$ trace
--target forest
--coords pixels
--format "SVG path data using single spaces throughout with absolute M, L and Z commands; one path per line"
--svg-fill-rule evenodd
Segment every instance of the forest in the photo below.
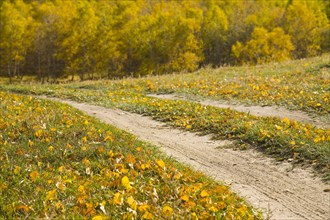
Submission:
M 129 76 L 157 75 L 176 72 L 191 72 L 203 66 L 215 67 L 229 65 L 255 64 L 304 58 L 319 55 L 330 50 L 329 35 L 330 2 L 323 0 L 242 0 L 238 1 L 226 0 L 205 0 L 183 1 L 155 0 L 117 1 L 87 0 L 5 0 L 0 2 L 0 76 L 20 79 L 24 76 L 32 76 L 41 81 L 53 82 L 62 77 L 72 79 L 77 75 L 81 80 L 99 78 L 117 78 Z

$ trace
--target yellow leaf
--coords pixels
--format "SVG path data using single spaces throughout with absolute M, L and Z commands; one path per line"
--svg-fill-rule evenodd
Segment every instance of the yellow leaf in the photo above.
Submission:
M 85 194 L 86 193 L 85 188 L 83 185 L 80 185 L 78 188 L 78 192 L 82 193 L 80 194 Z
M 227 205 L 226 204 L 225 202 L 222 202 L 218 203 L 218 208 L 221 209 L 225 209 Z
M 114 155 L 114 154 L 112 150 L 111 149 L 108 153 L 108 155 L 111 159 Z
M 50 200 L 51 201 L 55 199 L 56 197 L 56 189 L 53 190 L 49 191 L 48 190 L 46 197 L 46 201 Z
M 317 136 L 319 137 L 314 138 L 313 142 L 314 140 L 314 143 L 317 143 L 321 141 L 322 140 L 321 137 Z
M 60 166 L 58 169 L 58 170 L 60 173 L 64 171 L 65 169 L 65 167 L 64 166 Z
M 103 153 L 105 151 L 104 147 L 100 146 L 98 148 L 99 153 Z
M 57 212 L 60 212 L 64 213 L 65 211 L 64 205 L 60 202 L 58 202 L 55 204 L 55 208 Z
M 189 196 L 185 195 L 184 195 L 180 197 L 180 199 L 186 202 L 189 201 Z
M 143 204 L 141 205 L 140 205 L 138 209 L 139 209 L 140 212 L 144 212 L 150 209 L 150 206 L 147 204 Z
M 135 164 L 136 162 L 136 161 L 133 155 L 132 154 L 128 154 L 126 160 L 129 164 Z
M 104 139 L 104 141 L 108 141 L 112 142 L 114 139 L 112 135 L 107 135 Z
M 130 189 L 131 187 L 129 180 L 130 179 L 126 176 L 124 176 L 121 180 L 122 187 L 123 185 L 126 189 Z
M 282 130 L 283 128 L 281 126 L 275 125 L 275 126 L 277 130 Z
M 144 213 L 142 217 L 142 219 L 153 219 L 154 218 L 153 214 L 147 211 L 147 212 Z
M 208 209 L 213 212 L 217 212 L 218 210 L 216 207 L 212 206 Z
M 40 129 L 35 132 L 35 135 L 37 138 L 41 138 L 43 136 L 44 132 L 44 131 Z
M 94 209 L 93 204 L 94 203 L 87 203 L 89 202 L 85 203 L 87 211 L 86 209 L 86 213 L 90 213 L 93 212 Z
M 164 169 L 165 168 L 165 164 L 163 160 L 156 160 L 156 163 L 160 168 Z
M 132 196 L 131 196 L 127 198 L 127 202 L 131 209 L 136 210 L 137 208 L 137 203 Z
M 165 216 L 171 216 L 173 212 L 173 210 L 169 205 L 168 207 L 167 205 L 163 207 L 162 211 Z
M 33 171 L 29 174 L 31 179 L 34 183 L 37 179 L 38 177 L 38 175 L 39 175 L 37 171 Z
M 95 216 L 91 219 L 94 220 L 106 220 L 107 218 L 107 217 L 99 215 Z
M 30 209 L 28 206 L 24 205 L 17 205 L 15 209 L 19 211 L 22 211 L 27 213 L 31 210 Z
M 177 173 L 174 175 L 174 179 L 178 180 L 179 179 L 182 177 L 181 173 Z
M 144 170 L 151 168 L 151 166 L 148 162 L 147 164 L 141 164 L 141 169 Z
M 15 166 L 15 168 L 13 172 L 15 173 L 13 174 L 17 174 L 20 173 L 21 167 L 17 166 Z
M 239 208 L 238 208 L 237 212 L 242 216 L 246 215 L 247 208 L 245 207 L 247 206 L 243 206 Z
M 284 118 L 282 121 L 288 125 L 290 125 L 290 120 L 288 118 Z
M 203 190 L 200 194 L 200 195 L 202 198 L 210 196 L 209 195 L 209 193 L 205 190 Z
M 113 199 L 113 203 L 117 205 L 121 205 L 123 201 L 122 195 L 118 192 L 116 193 L 115 194 Z

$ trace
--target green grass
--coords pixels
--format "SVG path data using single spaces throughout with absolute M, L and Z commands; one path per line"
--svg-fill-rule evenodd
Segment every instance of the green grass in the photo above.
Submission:
M 237 144 L 243 148 L 251 146 L 275 157 L 279 160 L 292 159 L 296 163 L 312 165 L 315 169 L 323 175 L 326 180 L 330 180 L 330 129 L 317 128 L 309 124 L 305 124 L 286 119 L 282 120 L 274 117 L 258 117 L 232 110 L 200 105 L 200 104 L 187 101 L 164 100 L 148 97 L 148 93 L 180 93 L 197 98 L 204 97 L 208 98 L 226 100 L 248 104 L 271 105 L 279 105 L 288 108 L 301 110 L 318 117 L 322 117 L 329 121 L 330 98 L 329 85 L 329 69 L 328 62 L 330 55 L 326 54 L 320 57 L 283 63 L 277 63 L 251 67 L 224 67 L 217 69 L 203 69 L 195 73 L 108 81 L 91 81 L 54 85 L 1 85 L 0 89 L 21 93 L 53 96 L 110 107 L 116 107 L 125 110 L 151 116 L 160 121 L 164 121 L 173 126 L 188 130 L 201 132 L 207 134 L 213 134 L 215 138 L 236 140 Z
M 147 88 L 147 92 L 154 93 L 178 93 L 185 94 L 192 97 L 198 97 L 209 98 L 217 100 L 228 100 L 232 102 L 250 105 L 273 105 L 282 106 L 291 109 L 300 110 L 320 116 L 324 116 L 330 123 L 330 66 L 329 62 L 330 58 L 330 53 L 319 57 L 282 63 L 276 63 L 257 66 L 231 67 L 224 67 L 216 69 L 203 69 L 191 74 L 183 74 L 155 77 L 151 77 L 147 80 L 137 80 L 132 83 L 140 83 L 142 87 Z
M 0 92 L 0 162 L 0 218 L 8 219 L 25 218 L 72 218 L 76 219 L 91 218 L 95 219 L 120 218 L 156 219 L 189 218 L 225 218 L 260 219 L 260 213 L 254 210 L 241 199 L 230 191 L 228 187 L 220 184 L 165 157 L 153 147 L 138 140 L 132 135 L 105 124 L 74 109 L 67 105 L 26 96 L 17 95 L 5 92 Z
M 288 108 L 301 110 L 329 122 L 330 105 L 329 54 L 320 57 L 283 63 L 276 63 L 259 66 L 231 67 L 224 67 L 217 69 L 202 69 L 192 74 L 180 74 L 132 79 L 76 82 L 53 85 L 30 83 L 8 85 L 4 80 L 0 85 L 0 138 L 0 216 L 4 218 L 76 218 L 113 216 L 119 218 L 130 218 L 134 216 L 139 218 L 180 217 L 194 218 L 195 214 L 200 218 L 231 216 L 238 218 L 261 218 L 259 214 L 224 186 L 165 157 L 153 147 L 137 140 L 134 136 L 102 123 L 66 105 L 31 97 L 12 94 L 17 93 L 28 95 L 45 95 L 116 108 L 151 116 L 172 126 L 205 134 L 210 134 L 219 139 L 230 139 L 236 142 L 235 146 L 240 148 L 253 147 L 280 160 L 292 158 L 294 163 L 307 164 L 323 175 L 325 180 L 330 180 L 330 129 L 323 129 L 294 121 L 272 117 L 259 117 L 231 110 L 202 105 L 194 102 L 178 100 L 165 100 L 149 97 L 149 93 L 178 93 L 197 99 L 206 98 L 250 105 L 276 105 Z

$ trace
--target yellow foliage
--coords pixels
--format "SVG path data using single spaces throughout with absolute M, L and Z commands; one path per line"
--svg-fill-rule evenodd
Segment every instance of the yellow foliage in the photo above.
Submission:
M 131 209 L 136 210 L 137 208 L 137 203 L 132 196 L 129 196 L 126 201 L 127 201 L 127 202 Z
M 167 205 L 163 207 L 162 210 L 163 215 L 167 217 L 172 216 L 173 212 L 173 209 L 169 206 Z
M 130 184 L 129 179 L 127 176 L 125 176 L 121 179 L 121 183 L 123 187 L 124 186 L 127 190 L 128 189 L 132 188 Z
M 200 194 L 200 195 L 202 198 L 209 197 L 210 196 L 208 192 L 206 190 L 202 190 Z
M 108 218 L 109 217 L 98 215 L 96 216 L 95 216 L 91 219 L 94 220 L 107 220 Z
M 253 32 L 249 41 L 244 45 L 240 41 L 233 45 L 232 50 L 233 55 L 237 58 L 239 62 L 244 63 L 252 63 L 252 64 L 269 62 L 274 61 L 282 61 L 291 59 L 291 53 L 294 49 L 290 36 L 285 34 L 283 30 L 278 27 L 269 32 L 264 28 L 256 27 Z
M 160 168 L 164 169 L 165 168 L 165 164 L 163 160 L 156 160 L 156 163 Z
M 45 200 L 48 201 L 50 200 L 51 201 L 56 199 L 57 192 L 56 189 L 52 190 L 47 192 Z
M 123 195 L 122 197 L 121 193 L 118 192 L 114 194 L 113 201 L 112 199 L 113 204 L 117 205 L 121 205 L 123 202 Z
M 29 174 L 31 179 L 34 183 L 36 181 L 39 175 L 40 174 L 36 171 L 33 171 Z

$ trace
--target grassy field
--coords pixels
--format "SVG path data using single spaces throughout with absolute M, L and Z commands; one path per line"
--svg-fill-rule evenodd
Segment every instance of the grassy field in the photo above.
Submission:
M 255 147 L 264 152 L 273 155 L 279 160 L 292 159 L 295 163 L 310 164 L 328 180 L 330 179 L 330 128 L 319 128 L 287 119 L 281 119 L 273 117 L 258 117 L 228 109 L 224 109 L 203 105 L 189 101 L 169 100 L 163 100 L 147 96 L 151 93 L 177 93 L 187 95 L 196 99 L 205 98 L 220 100 L 227 100 L 232 103 L 238 103 L 258 105 L 275 105 L 303 111 L 330 123 L 330 81 L 329 62 L 330 54 L 319 57 L 282 63 L 276 63 L 259 66 L 231 67 L 224 67 L 217 69 L 202 69 L 195 73 L 187 74 L 177 74 L 134 79 L 129 79 L 106 81 L 91 81 L 53 85 L 20 84 L 14 85 L 1 85 L 0 89 L 20 93 L 53 96 L 110 107 L 116 107 L 125 110 L 151 116 L 158 120 L 166 122 L 173 126 L 188 130 L 209 134 L 213 134 L 215 138 L 236 140 L 238 148 Z
M 137 140 L 134 136 L 102 123 L 66 105 L 27 96 L 23 96 L 4 92 L 0 92 L 0 130 L 0 218 L 10 219 L 15 218 L 80 218 L 105 219 L 109 216 L 122 219 L 160 219 L 187 218 L 194 219 L 201 218 L 208 219 L 212 218 L 235 219 L 260 219 L 260 213 L 250 207 L 236 195 L 231 192 L 228 187 L 215 182 L 205 176 L 177 163 L 161 154 L 153 147 Z
M 64 216 L 79 218 L 88 217 L 100 219 L 106 215 L 129 219 L 136 216 L 147 219 L 163 217 L 168 218 L 184 217 L 195 218 L 221 217 L 249 219 L 260 218 L 259 214 L 230 191 L 227 187 L 214 182 L 204 176 L 166 158 L 153 147 L 139 141 L 133 136 L 101 123 L 65 105 L 32 97 L 28 95 L 45 95 L 116 108 L 151 116 L 172 126 L 205 134 L 212 134 L 215 138 L 234 140 L 236 148 L 254 147 L 281 160 L 291 159 L 294 163 L 312 165 L 326 180 L 330 180 L 330 128 L 320 128 L 290 120 L 271 117 L 259 117 L 231 110 L 202 105 L 191 101 L 158 99 L 147 95 L 155 93 L 178 93 L 197 99 L 205 98 L 249 105 L 275 105 L 306 112 L 329 122 L 330 104 L 330 89 L 329 54 L 317 58 L 251 67 L 223 67 L 215 70 L 206 68 L 190 74 L 178 74 L 132 79 L 75 82 L 52 85 L 42 85 L 35 83 L 13 84 L 0 83 L 0 130 L 1 171 L 0 180 L 0 211 L 4 218 L 52 218 Z
M 148 81 L 142 80 L 143 87 L 147 87 L 149 92 L 154 93 L 169 93 L 173 92 L 185 94 L 195 97 L 205 97 L 217 100 L 223 100 L 250 105 L 273 105 L 282 106 L 291 109 L 300 110 L 316 114 L 320 116 L 329 116 L 330 110 L 330 54 L 326 54 L 320 57 L 294 61 L 256 66 L 234 67 L 224 67 L 216 69 L 204 69 L 192 74 L 181 74 L 169 76 L 151 77 Z

